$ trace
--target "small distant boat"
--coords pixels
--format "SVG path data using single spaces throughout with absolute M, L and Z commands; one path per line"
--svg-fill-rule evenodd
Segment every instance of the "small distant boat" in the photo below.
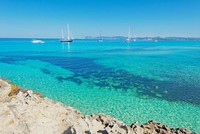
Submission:
M 127 40 L 126 38 L 125 42 L 131 42 L 131 38 L 130 35 L 131 37 L 130 32 L 130 27 L 129 25 L 129 30 Z
M 68 35 L 67 33 L 67 38 L 64 37 L 63 30 L 62 31 L 62 37 L 60 41 L 61 42 L 73 42 L 73 39 L 70 37 L 69 26 L 67 23 L 67 31 Z
M 33 39 L 32 42 L 33 43 L 41 44 L 45 42 L 44 41 L 36 39 Z
M 98 40 L 98 42 L 103 42 L 103 40 L 101 34 L 100 35 L 100 36 Z

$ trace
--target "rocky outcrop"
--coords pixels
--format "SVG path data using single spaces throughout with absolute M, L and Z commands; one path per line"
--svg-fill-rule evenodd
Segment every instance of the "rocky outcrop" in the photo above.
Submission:
M 41 94 L 28 90 L 21 89 L 21 87 L 10 84 L 4 80 L 0 78 L 0 133 L 13 134 L 99 134 L 160 134 L 191 134 L 192 132 L 188 130 L 180 128 L 175 129 L 171 128 L 166 125 L 154 121 L 150 121 L 140 126 L 137 122 L 129 126 L 118 120 L 112 117 L 102 114 L 98 114 L 87 116 L 82 115 L 80 112 L 73 108 L 68 106 L 65 106 L 59 102 L 55 102 L 47 98 L 43 98 Z

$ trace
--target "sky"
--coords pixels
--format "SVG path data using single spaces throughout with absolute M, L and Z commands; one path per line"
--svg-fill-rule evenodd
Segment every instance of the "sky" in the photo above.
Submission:
M 102 36 L 127 36 L 129 27 L 131 28 L 131 37 L 141 37 L 154 36 L 169 37 L 173 36 L 182 37 L 200 37 L 200 0 L 0 0 L 0 38 L 33 38 L 37 37 L 44 38 L 60 38 L 62 29 L 66 30 L 68 24 L 69 24 L 70 30 L 74 38 L 82 38 L 86 36 L 99 36 L 101 32 Z

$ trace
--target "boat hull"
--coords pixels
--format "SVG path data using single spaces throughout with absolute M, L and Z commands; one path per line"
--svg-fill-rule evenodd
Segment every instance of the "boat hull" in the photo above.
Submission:
M 131 40 L 130 39 L 126 39 L 125 42 L 131 42 Z
M 62 40 L 59 42 L 73 42 L 73 40 Z

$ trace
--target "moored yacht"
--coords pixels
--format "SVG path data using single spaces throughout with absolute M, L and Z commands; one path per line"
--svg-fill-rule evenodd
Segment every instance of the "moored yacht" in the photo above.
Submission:
M 67 33 L 67 38 L 64 37 L 63 30 L 62 31 L 62 37 L 60 41 L 61 42 L 73 42 L 73 39 L 70 37 L 69 26 L 67 23 L 67 31 L 68 35 Z
M 98 42 L 103 42 L 103 40 L 101 34 L 100 35 L 100 36 L 98 40 Z
M 131 42 L 131 38 L 130 35 L 131 37 L 130 32 L 130 27 L 129 25 L 129 30 L 127 40 L 126 38 L 125 42 Z

